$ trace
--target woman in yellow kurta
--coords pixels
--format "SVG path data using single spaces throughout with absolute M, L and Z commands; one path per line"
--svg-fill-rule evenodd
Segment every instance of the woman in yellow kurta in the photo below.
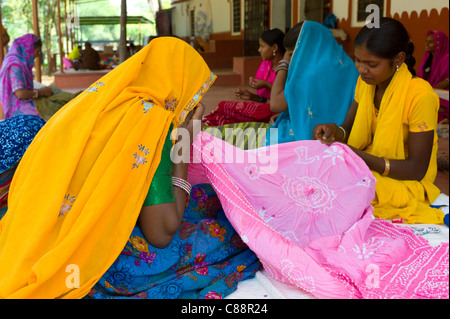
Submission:
M 171 128 L 179 128 L 215 80 L 214 76 L 199 54 L 183 41 L 168 37 L 153 40 L 150 44 L 90 87 L 56 113 L 36 136 L 23 157 L 16 172 L 11 185 L 7 212 L 0 222 L 0 298 L 77 298 L 85 296 L 113 263 L 124 247 L 139 217 L 145 211 L 142 207 L 161 157 L 167 134 Z M 163 238 L 161 246 L 167 245 L 171 238 Z M 178 216 L 174 216 L 175 224 L 180 222 Z M 142 220 L 143 228 L 148 221 Z
M 400 219 L 406 223 L 423 223 L 442 224 L 444 216 L 443 212 L 430 206 L 440 193 L 434 182 L 437 172 L 437 138 L 436 131 L 439 100 L 429 84 L 415 76 L 413 55 L 414 47 L 404 26 L 399 22 L 390 18 L 381 18 L 380 28 L 363 28 L 355 39 L 355 63 L 360 74 L 356 89 L 354 101 L 343 124 L 339 126 L 333 123 L 319 125 L 314 128 L 313 136 L 325 143 L 330 144 L 336 141 L 347 143 L 366 163 L 373 172 L 377 180 L 376 193 L 373 203 L 375 217 L 387 219 Z

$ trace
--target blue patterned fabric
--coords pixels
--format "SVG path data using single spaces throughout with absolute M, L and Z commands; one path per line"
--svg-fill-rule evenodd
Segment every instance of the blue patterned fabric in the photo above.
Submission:
M 37 116 L 29 115 L 20 115 L 0 121 L 0 174 L 6 171 L 20 160 L 37 133 L 41 129 L 45 123 L 43 119 Z
M 225 297 L 235 290 L 239 281 L 252 277 L 261 267 L 257 257 L 242 241 L 225 216 L 218 198 L 211 185 L 207 184 L 202 184 L 193 187 L 181 227 L 170 244 L 165 249 L 159 249 L 152 246 L 146 241 L 139 226 L 135 227 L 127 243 L 119 257 L 88 294 L 87 298 L 137 298 L 160 299 L 217 299 Z

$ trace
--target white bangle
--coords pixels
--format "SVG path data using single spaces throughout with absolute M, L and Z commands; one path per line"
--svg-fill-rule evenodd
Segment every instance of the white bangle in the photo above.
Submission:
M 344 135 L 342 141 L 345 141 L 346 135 L 346 131 L 342 126 L 338 126 L 343 132 Z
M 191 185 L 185 180 L 181 178 L 176 177 L 172 177 L 172 184 L 175 186 L 180 188 L 185 191 L 188 196 L 190 195 L 191 189 Z

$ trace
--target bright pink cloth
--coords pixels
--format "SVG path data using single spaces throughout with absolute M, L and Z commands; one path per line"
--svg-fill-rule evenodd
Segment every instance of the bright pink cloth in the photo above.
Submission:
M 259 257 L 267 272 L 277 280 L 297 286 L 320 298 L 449 298 L 448 254 L 448 243 L 434 249 L 408 229 L 404 229 L 381 220 L 374 220 L 371 204 L 375 194 L 375 179 L 365 163 L 346 146 L 342 144 L 324 145 L 317 141 L 304 141 L 282 144 L 249 151 L 239 149 L 202 131 L 194 143 L 194 161 L 202 163 L 207 176 L 217 193 L 228 219 L 244 241 Z
M 255 76 L 255 79 L 263 80 L 273 84 L 276 76 L 276 72 L 273 69 L 273 60 L 263 60 L 258 69 Z M 269 100 L 270 100 L 271 89 L 264 88 L 262 89 L 257 90 L 257 94 Z
M 430 31 L 427 33 L 427 37 L 432 33 L 434 38 L 435 50 L 433 60 L 431 67 L 431 71 L 427 80 L 432 86 L 432 87 L 436 87 L 436 85 L 444 80 L 449 77 L 449 41 L 448 37 L 444 32 L 440 31 Z M 431 52 L 426 52 L 424 57 L 421 63 L 418 73 L 419 77 L 424 78 L 424 71 L 423 69 L 429 56 L 430 56 Z
M 438 30 L 439 31 L 430 31 L 427 33 L 427 37 L 431 34 L 433 34 L 435 47 L 435 50 L 430 73 L 426 80 L 431 84 L 434 89 L 438 83 L 443 81 L 447 78 L 449 78 L 449 40 L 447 35 L 443 32 Z M 449 101 L 440 98 L 440 102 L 442 109 L 439 113 L 438 123 L 439 122 L 446 118 L 449 119 Z M 431 52 L 426 52 L 418 71 L 418 76 L 424 79 L 425 75 L 424 67 L 427 61 L 430 56 Z

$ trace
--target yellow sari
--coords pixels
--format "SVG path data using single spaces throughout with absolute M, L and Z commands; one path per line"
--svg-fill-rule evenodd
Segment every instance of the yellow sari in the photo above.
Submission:
M 437 122 L 437 113 L 439 106 L 439 99 L 428 84 L 419 83 L 417 92 L 411 89 L 413 77 L 404 63 L 395 74 L 384 95 L 381 104 L 375 129 L 373 117 L 375 86 L 366 84 L 360 78 L 357 88 L 356 96 L 359 96 L 358 108 L 353 127 L 349 137 L 348 144 L 375 156 L 396 160 L 403 160 L 407 158 L 407 150 L 405 146 L 408 131 L 420 131 L 433 129 Z M 375 198 L 373 202 L 375 217 L 386 219 L 401 218 L 406 223 L 442 224 L 444 215 L 442 211 L 430 207 L 441 191 L 433 184 L 437 173 L 437 136 L 435 131 L 434 144 L 428 170 L 424 178 L 420 182 L 411 180 L 398 180 L 382 176 L 376 172 L 372 172 L 377 180 Z M 405 124 L 412 113 L 413 103 L 421 99 L 425 100 L 428 108 L 435 107 L 435 114 L 428 124 L 424 123 L 423 129 L 417 130 Z
M 80 298 L 86 295 L 102 275 L 113 263 L 125 245 L 135 225 L 143 203 L 160 160 L 162 148 L 171 124 L 176 128 L 182 125 L 187 115 L 198 103 L 216 78 L 199 54 L 185 42 L 175 38 L 166 37 L 152 40 L 150 44 L 87 89 L 55 114 L 36 136 L 21 161 L 11 184 L 8 211 L 0 223 L 0 298 Z

